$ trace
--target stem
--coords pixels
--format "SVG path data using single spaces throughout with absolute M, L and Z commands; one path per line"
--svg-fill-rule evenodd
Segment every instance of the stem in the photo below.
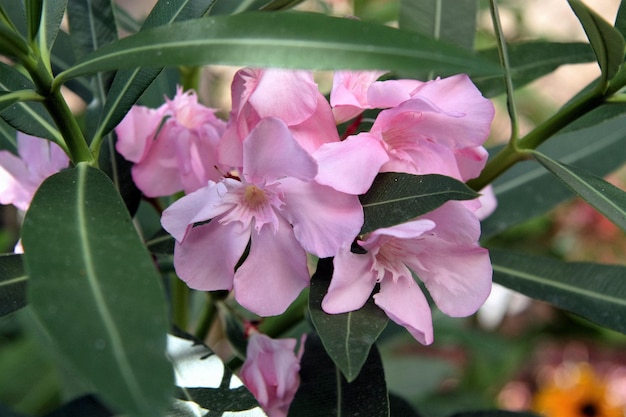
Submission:
M 577 119 L 605 102 L 605 96 L 597 89 L 595 89 L 577 99 L 567 104 L 551 117 L 542 123 L 514 144 L 511 142 L 489 161 L 479 177 L 472 180 L 468 181 L 468 186 L 477 191 L 481 190 L 493 181 L 517 162 L 528 158 L 528 150 L 535 149 L 560 130 Z
M 200 340 L 204 341 L 208 335 L 211 329 L 217 315 L 217 309 L 216 298 L 220 299 L 221 297 L 216 297 L 210 292 L 206 292 L 206 299 L 203 311 L 195 331 L 195 336 Z
M 510 142 L 515 142 L 519 135 L 519 126 L 514 94 L 514 89 L 510 71 L 510 65 L 506 42 L 504 36 L 500 19 L 496 0 L 490 0 L 490 7 L 492 20 L 496 37 L 499 55 L 500 63 L 504 70 L 504 81 L 506 90 L 507 102 L 507 108 L 511 124 L 511 133 Z
M 187 329 L 189 318 L 189 290 L 186 284 L 174 274 L 172 274 L 172 319 L 173 323 L 185 332 Z

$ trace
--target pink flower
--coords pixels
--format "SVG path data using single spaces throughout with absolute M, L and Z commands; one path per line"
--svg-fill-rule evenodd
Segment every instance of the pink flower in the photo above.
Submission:
M 30 136 L 18 131 L 17 136 L 17 143 L 18 157 L 8 151 L 0 151 L 0 204 L 12 204 L 21 210 L 27 210 L 36 191 L 45 179 L 69 166 L 69 158 L 59 146 L 47 140 Z
M 363 306 L 378 282 L 381 290 L 374 297 L 375 302 L 392 320 L 406 328 L 420 343 L 429 344 L 433 342 L 433 331 L 429 304 L 411 272 L 415 273 L 428 290 L 440 310 L 449 316 L 458 317 L 471 315 L 481 306 L 490 292 L 492 271 L 488 251 L 477 244 L 480 232 L 479 220 L 459 202 L 451 201 L 435 210 L 409 222 L 372 232 L 358 242 L 368 253 L 357 254 L 350 251 L 349 245 L 344 246 L 334 260 L 334 272 L 328 292 L 323 300 L 322 307 L 327 313 L 334 314 L 356 310 Z
M 384 142 L 390 160 L 381 168 L 381 172 L 405 172 L 415 174 L 436 173 L 449 176 L 464 181 L 478 176 L 487 159 L 487 152 L 482 145 L 487 138 L 494 113 L 494 108 L 490 101 L 484 98 L 466 75 L 459 75 L 427 82 L 407 80 L 374 81 L 381 74 L 377 72 L 338 72 L 335 77 L 331 99 L 336 116 L 348 113 L 351 118 L 364 109 L 372 108 L 387 109 L 380 112 L 369 133 L 363 133 L 359 136 L 369 135 Z
M 309 280 L 306 258 L 306 251 L 320 257 L 333 256 L 342 245 L 351 243 L 363 224 L 363 211 L 357 196 L 343 193 L 314 181 L 318 171 L 317 162 L 292 136 L 288 127 L 279 119 L 267 118 L 260 121 L 243 141 L 243 166 L 241 179 L 227 178 L 218 183 L 214 182 L 182 198 L 164 211 L 162 219 L 163 226 L 176 240 L 174 262 L 177 273 L 191 288 L 208 291 L 234 288 L 236 298 L 241 305 L 260 315 L 274 315 L 282 313 L 308 284 Z M 246 249 L 250 241 L 249 255 L 236 272 L 235 267 Z M 272 294 L 272 302 L 267 302 L 267 294 Z M 210 223 L 198 224 L 211 219 Z
M 236 72 L 231 88 L 233 104 L 228 127 L 220 146 L 220 161 L 233 167 L 240 167 L 242 163 L 242 143 L 249 133 L 262 119 L 270 117 L 279 118 L 288 127 L 291 134 L 306 151 L 312 153 L 324 143 L 340 141 L 329 103 L 319 91 L 311 72 L 275 69 L 255 69 L 247 68 Z
M 133 181 L 146 196 L 153 197 L 169 195 L 182 190 L 188 193 L 206 185 L 208 180 L 219 180 L 222 176 L 221 169 L 228 170 L 217 161 L 217 144 L 225 128 L 225 122 L 217 118 L 213 110 L 198 103 L 197 96 L 192 92 L 184 92 L 179 88 L 175 97 L 156 109 L 151 109 L 135 105 L 116 128 L 118 139 L 115 147 L 126 159 L 135 163 L 132 169 Z
M 250 390 L 269 417 L 286 417 L 291 403 L 300 384 L 299 370 L 303 350 L 304 336 L 301 341 L 301 348 L 296 356 L 295 350 L 297 339 L 272 339 L 263 334 L 253 333 L 248 342 L 247 356 L 239 374 L 246 387 Z

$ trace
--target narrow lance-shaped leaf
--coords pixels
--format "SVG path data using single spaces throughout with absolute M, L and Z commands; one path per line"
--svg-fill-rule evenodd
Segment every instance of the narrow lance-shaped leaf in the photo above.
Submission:
M 514 85 L 518 88 L 552 72 L 562 65 L 591 62 L 595 59 L 592 48 L 586 43 L 566 43 L 533 41 L 531 42 L 513 43 L 508 45 L 509 64 L 510 64 L 509 72 Z M 501 74 L 494 76 L 476 76 L 471 78 L 485 96 L 492 97 L 504 93 L 504 85 Z M 496 47 L 479 51 L 481 56 L 494 62 L 498 62 L 498 51 Z
M 515 253 L 501 250 L 489 249 L 494 272 L 494 281 L 533 298 L 547 302 L 588 319 L 603 326 L 626 333 L 626 267 L 622 266 L 577 262 L 569 263 L 553 259 Z
M 626 231 L 626 192 L 618 188 L 604 180 L 586 171 L 575 167 L 562 164 L 538 152 L 533 152 L 533 156 L 545 167 L 555 175 L 573 191 L 586 201 L 619 227 Z
M 535 161 L 525 161 L 515 165 L 493 183 L 493 189 L 498 201 L 497 209 L 482 223 L 482 238 L 488 238 L 512 226 L 544 213 L 573 196 L 572 192 L 553 175 Z M 537 149 L 543 154 L 569 165 L 574 165 L 602 176 L 607 174 L 624 164 L 623 150 L 626 145 L 626 119 L 622 116 L 592 127 L 557 135 L 542 145 Z M 588 138 L 594 138 L 593 142 Z
M 625 41 L 621 33 L 596 13 L 588 8 L 584 3 L 579 0 L 568 0 L 570 6 L 575 13 L 582 25 L 585 31 L 596 56 L 599 65 L 602 72 L 603 80 L 605 82 L 611 79 L 616 73 L 623 62 L 624 56 Z
M 400 0 L 399 27 L 403 29 L 414 30 L 444 41 L 456 44 L 468 50 L 473 50 L 476 30 L 476 15 L 479 3 L 475 0 L 424 0 L 420 1 L 408 0 Z
M 476 198 L 480 195 L 472 190 L 463 183 L 453 178 L 437 174 L 419 175 L 400 173 L 382 173 L 377 176 L 368 192 L 359 198 L 363 206 L 365 218 L 361 233 L 367 233 L 379 228 L 388 227 L 405 222 L 435 209 L 450 200 L 468 200 Z
M 26 270 L 29 276 L 28 299 L 37 317 L 61 352 L 90 383 L 111 408 L 135 416 L 159 416 L 169 402 L 172 384 L 172 369 L 165 356 L 168 323 L 165 300 L 159 277 L 149 254 L 138 236 L 124 205 L 112 184 L 103 172 L 81 162 L 76 168 L 65 170 L 47 179 L 38 190 L 25 217 L 22 232 Z
M 28 278 L 24 272 L 22 261 L 22 255 L 16 254 L 5 254 L 0 256 L 0 317 L 18 310 L 26 305 L 26 284 Z
M 52 48 L 58 34 L 65 12 L 67 6 L 68 0 L 57 0 L 53 1 L 47 1 L 43 2 L 43 8 L 41 18 L 41 25 L 43 29 L 39 33 L 40 45 L 45 45 L 48 51 Z
M 43 0 L 25 0 L 25 7 L 27 23 L 27 36 L 29 41 L 34 40 L 38 33 L 41 21 L 41 17 L 43 5 L 42 6 Z
M 377 347 L 373 345 L 360 374 L 354 381 L 348 383 L 327 354 L 317 334 L 311 332 L 307 337 L 302 358 L 300 371 L 301 383 L 289 410 L 288 417 L 333 417 L 348 416 L 389 417 L 389 401 L 382 362 Z
M 309 308 L 311 319 L 328 354 L 348 382 L 354 381 L 358 376 L 369 354 L 371 347 L 387 325 L 388 319 L 384 312 L 375 305 L 372 298 L 360 309 L 352 312 L 337 314 L 328 314 L 322 310 L 321 304 L 330 283 L 333 271 L 333 263 L 332 258 L 318 260 L 317 272 L 312 276 L 309 298 Z
M 220 16 L 191 20 L 140 32 L 109 45 L 84 58 L 80 63 L 60 75 L 58 82 L 84 74 L 121 68 L 216 64 L 318 69 L 376 69 L 399 70 L 409 73 L 421 71 L 450 72 L 464 72 L 474 74 L 499 73 L 501 68 L 462 49 L 414 33 L 355 20 L 301 12 L 250 12 L 231 16 Z M 329 26 L 334 30 L 320 30 Z
M 8 124 L 14 128 L 30 135 L 49 139 L 64 147 L 64 141 L 44 107 L 41 104 L 32 102 L 18 102 L 0 111 L 0 117 Z M 26 77 L 14 68 L 4 63 L 0 62 L 0 91 L 32 90 L 36 89 L 31 80 Z

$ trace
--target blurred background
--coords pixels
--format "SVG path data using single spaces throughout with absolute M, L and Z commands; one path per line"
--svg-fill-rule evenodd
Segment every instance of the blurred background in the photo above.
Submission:
M 390 390 L 413 405 L 425 416 L 448 416 L 457 411 L 499 408 L 518 411 L 534 410 L 547 417 L 606 416 L 626 416 L 626 336 L 597 326 L 583 319 L 495 286 L 489 301 L 477 315 L 466 319 L 453 319 L 435 313 L 435 343 L 426 347 L 419 345 L 402 329 L 390 324 L 379 342 Z M 545 215 L 511 229 L 489 243 L 573 261 L 589 261 L 626 265 L 626 234 L 582 201 L 573 199 Z M 3 406 L 30 415 L 42 415 L 67 399 L 67 383 L 74 378 L 56 367 L 56 357 L 39 349 L 36 339 L 24 331 L 22 311 L 0 319 L 0 416 Z M 586 41 L 584 33 L 565 0 L 500 0 L 499 7 L 506 37 L 511 43 L 517 40 Z M 600 73 L 595 63 L 564 67 L 518 90 L 516 95 L 522 134 L 546 118 Z M 298 8 L 343 16 L 347 15 L 390 25 L 396 24 L 399 8 L 397 0 L 306 0 Z M 207 67 L 204 71 L 198 94 L 206 105 L 222 109 L 225 118 L 229 108 L 229 83 L 235 68 Z M 11 206 L 0 206 L 0 251 L 12 252 L 19 235 L 20 214 Z M 503 96 L 493 99 L 498 110 L 489 144 L 493 145 L 508 140 L 509 125 Z M 487 1 L 481 0 L 476 47 L 481 48 L 495 45 Z M 119 0 L 118 5 L 137 21 L 144 19 L 155 1 Z M 620 0 L 587 0 L 586 4 L 611 22 L 615 19 Z M 624 167 L 606 178 L 621 188 L 626 188 L 626 171 Z M 319 74 L 321 89 L 330 88 L 329 74 Z M 86 105 L 70 97 L 75 112 L 81 112 Z M 155 214 L 139 211 L 149 217 Z

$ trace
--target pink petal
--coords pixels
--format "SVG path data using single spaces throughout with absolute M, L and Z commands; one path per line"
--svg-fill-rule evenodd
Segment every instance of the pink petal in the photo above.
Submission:
M 158 109 L 152 109 L 142 106 L 133 106 L 122 121 L 118 125 L 115 129 L 117 136 L 116 147 L 117 151 L 129 161 L 137 163 L 142 159 L 154 140 L 159 126 L 165 116 L 165 106 Z
M 254 91 L 249 98 L 249 103 L 255 110 L 260 118 L 271 117 L 276 117 L 281 119 L 289 126 L 298 124 L 311 117 L 317 106 L 317 96 L 319 92 L 310 72 L 274 69 L 268 69 L 257 72 L 258 77 Z
M 375 303 L 388 315 L 391 320 L 406 328 L 413 337 L 421 343 L 427 345 L 433 343 L 433 333 L 431 313 L 430 308 L 426 299 L 419 286 L 411 277 L 403 276 L 396 282 L 385 278 L 381 283 L 380 292 L 374 296 Z
M 368 133 L 362 133 L 356 136 L 350 136 L 344 141 L 325 144 L 318 149 L 314 155 L 319 165 L 319 170 L 316 180 L 319 184 L 327 185 L 339 191 L 357 195 L 367 192 L 382 165 L 389 160 L 386 150 L 378 138 Z
M 381 228 L 376 230 L 369 234 L 366 240 L 362 242 L 362 247 L 368 250 L 371 250 L 377 247 L 377 241 L 380 236 L 387 236 L 402 239 L 412 239 L 419 238 L 427 232 L 431 231 L 436 227 L 436 223 L 434 221 L 427 219 L 422 218 L 385 228 Z
M 455 201 L 448 201 L 445 204 L 434 210 L 421 216 L 420 219 L 427 219 L 433 221 L 437 226 L 433 231 L 433 235 L 441 239 L 448 241 L 466 245 L 474 245 L 480 239 L 480 223 L 475 214 L 464 206 L 463 202 Z
M 470 147 L 455 150 L 455 154 L 460 175 L 459 180 L 466 181 L 479 176 L 487 161 L 488 153 L 486 149 L 482 146 Z
M 492 268 L 487 250 L 476 245 L 461 245 L 436 239 L 429 239 L 423 253 L 420 257 L 421 268 L 417 265 L 409 265 L 424 283 L 433 299 L 441 311 L 451 317 L 462 317 L 474 314 L 485 301 L 490 293 L 492 280 Z
M 365 108 L 371 108 L 368 102 L 368 90 L 373 83 L 386 72 L 380 71 L 335 71 L 334 76 L 333 83 L 330 95 L 330 102 L 335 117 L 336 123 L 342 123 L 353 118 L 362 112 Z
M 0 204 L 12 204 L 21 210 L 26 210 L 28 207 L 36 189 L 36 185 L 32 184 L 28 180 L 30 174 L 24 161 L 8 151 L 0 151 Z
M 330 314 L 343 313 L 360 309 L 366 302 L 369 298 L 375 286 L 377 277 L 375 272 L 372 271 L 373 258 L 371 254 L 356 254 L 351 252 L 349 246 L 345 246 L 340 249 L 333 261 L 334 269 L 332 279 L 327 293 L 322 302 L 322 307 L 324 311 Z
M 359 232 L 363 224 L 363 211 L 358 196 L 338 192 L 332 188 L 312 182 L 304 182 L 294 179 L 286 178 L 280 181 L 281 189 L 284 193 L 285 206 L 283 210 L 286 217 L 293 226 L 293 230 L 298 241 L 309 252 L 319 257 L 327 257 L 334 256 L 342 245 L 351 243 Z
M 328 102 L 324 96 L 318 92 L 317 97 L 318 104 L 313 114 L 307 119 L 301 123 L 296 125 L 289 125 L 290 130 L 294 137 L 302 147 L 310 153 L 315 152 L 321 145 L 331 142 L 336 142 L 340 140 L 332 111 Z
M 474 213 L 479 220 L 483 220 L 493 213 L 497 207 L 497 201 L 492 185 L 489 185 L 480 191 L 480 196 L 478 199 L 481 205 L 479 209 L 474 212 Z
M 224 225 L 216 221 L 194 227 L 189 232 L 183 243 L 176 243 L 174 255 L 174 266 L 179 277 L 186 282 L 190 288 L 203 291 L 228 290 L 232 289 L 235 267 L 249 242 L 250 230 L 242 228 L 241 224 L 234 222 Z
M 416 80 L 399 79 L 401 80 L 391 80 L 374 82 L 368 91 L 368 101 L 373 108 L 388 108 L 395 107 L 410 99 L 414 90 L 424 83 Z
M 243 143 L 244 147 L 243 174 L 247 182 L 258 184 L 272 183 L 283 177 L 291 177 L 300 179 L 305 181 L 313 179 L 317 173 L 317 163 L 295 140 L 287 127 L 281 120 L 274 118 L 268 118 L 260 121 Z
M 218 215 L 223 213 L 233 205 L 227 206 L 222 204 L 222 197 L 227 191 L 227 187 L 222 183 L 213 183 L 185 196 L 175 202 L 164 211 L 161 218 L 161 223 L 165 230 L 173 236 L 177 241 L 181 242 L 184 240 L 189 229 L 194 223 L 208 220 Z
M 263 226 L 259 232 L 253 232 L 249 255 L 235 274 L 234 284 L 236 300 L 244 307 L 250 311 L 262 316 L 271 316 L 283 313 L 309 283 L 310 278 L 307 266 L 307 255 L 295 238 L 291 226 L 281 218 L 277 232 L 268 226 Z

